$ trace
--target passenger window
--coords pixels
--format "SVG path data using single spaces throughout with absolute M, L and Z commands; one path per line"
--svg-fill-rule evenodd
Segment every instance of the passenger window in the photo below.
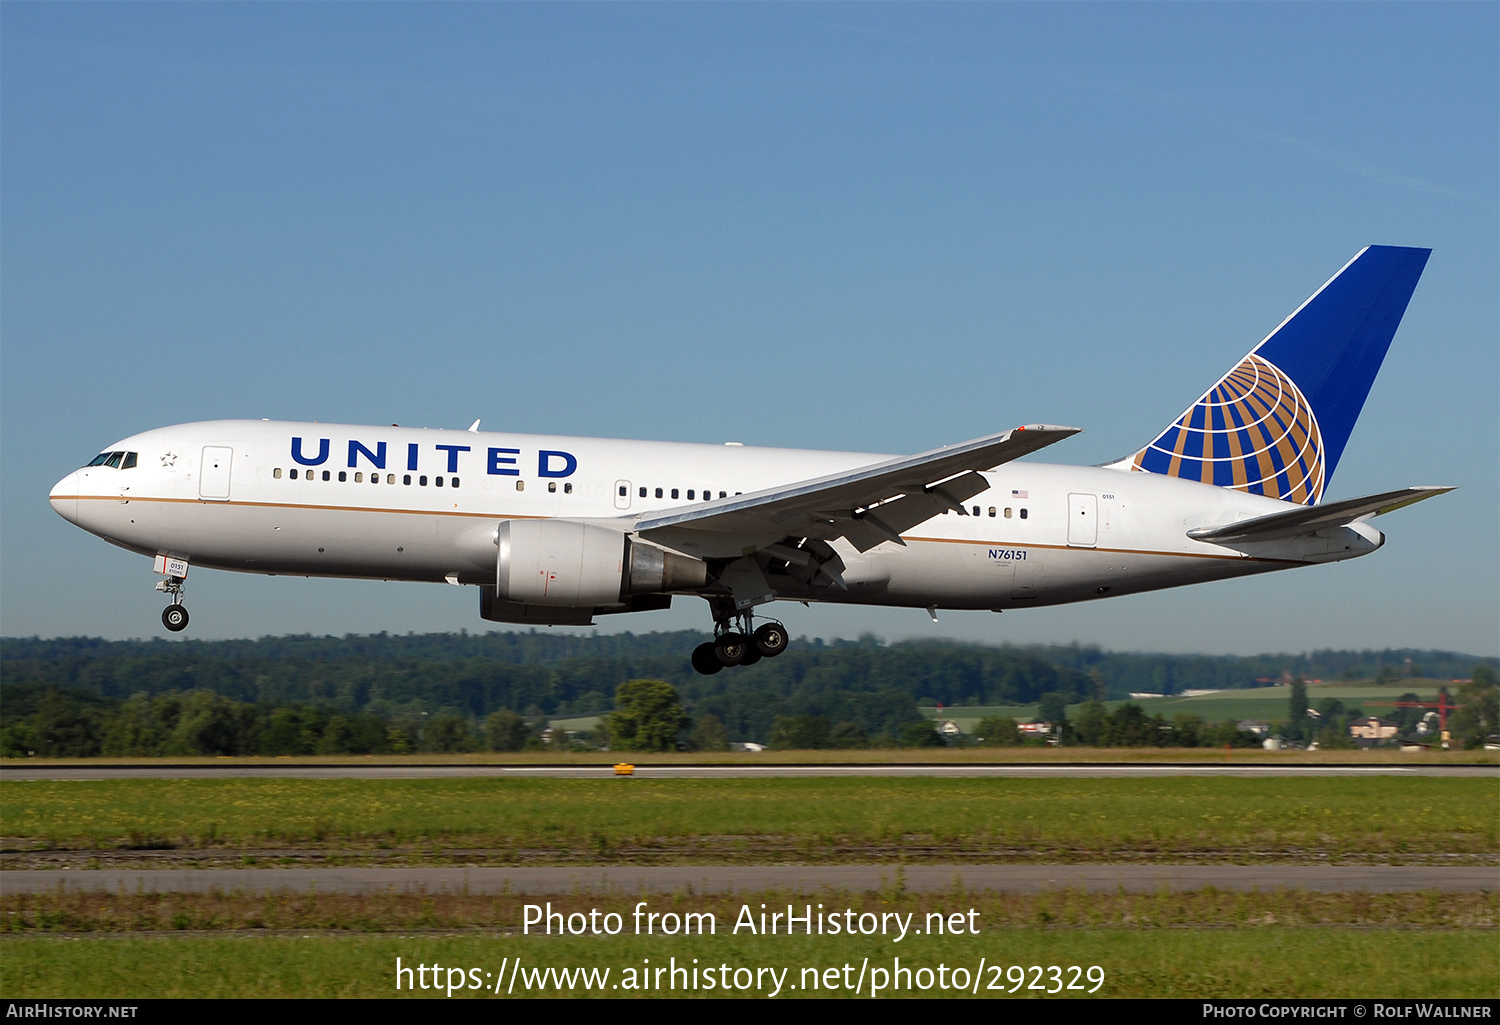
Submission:
M 1011 507 L 1006 507 L 1003 514 L 1005 518 L 1012 518 L 1012 513 L 1013 511 Z
M 434 479 L 435 486 L 440 487 L 444 487 L 444 478 L 441 476 L 436 476 Z
M 995 518 L 997 514 L 997 511 L 996 507 L 989 507 L 988 512 L 988 516 L 991 518 Z
M 673 488 L 671 491 L 671 499 L 679 499 L 679 489 Z
M 1028 518 L 1028 510 L 1025 508 L 1020 508 L 1020 518 L 1024 520 Z
M 325 469 L 322 473 L 322 478 L 325 482 L 331 480 L 331 472 Z
M 518 492 L 525 490 L 525 482 L 522 480 L 517 480 L 515 485 Z
M 686 495 L 687 499 L 690 501 L 694 500 L 695 493 L 694 489 L 688 489 Z
M 282 468 L 277 467 L 273 471 L 273 479 L 282 479 Z
M 120 462 L 124 454 L 123 452 L 111 452 L 103 465 L 113 468 L 119 468 Z
M 646 498 L 648 495 L 648 488 L 643 486 L 639 488 L 639 498 Z M 622 493 L 623 495 L 623 488 Z
M 126 452 L 121 468 L 126 469 L 135 468 L 137 465 L 137 460 L 138 454 L 135 452 Z
M 564 494 L 571 494 L 573 490 L 573 486 L 572 483 L 564 483 Z
M 412 482 L 412 478 L 410 474 L 404 474 L 403 477 L 403 484 L 409 486 Z
M 388 474 L 387 476 L 386 483 L 390 485 L 395 485 L 395 474 Z
M 289 472 L 290 478 L 294 480 L 298 478 L 298 474 L 299 472 L 297 468 L 292 468 Z
M 428 481 L 426 475 L 421 475 L 418 479 L 419 486 L 427 486 Z
M 722 499 L 727 497 L 726 492 L 721 490 L 718 497 Z
M 341 482 L 347 482 L 347 471 L 339 471 L 338 476 L 338 480 Z
M 976 517 L 980 516 L 981 512 L 981 507 L 976 505 L 972 507 L 972 515 Z
M 363 483 L 363 475 L 362 471 L 356 471 L 354 475 L 354 482 L 359 483 Z
M 556 493 L 557 489 L 556 481 L 548 481 L 548 489 L 549 493 Z
M 628 491 L 627 487 L 622 485 L 618 489 L 618 493 L 619 497 L 627 497 Z
M 458 488 L 460 483 L 458 477 L 453 477 L 451 480 L 451 486 L 454 488 Z
M 655 497 L 660 498 L 664 497 L 664 493 L 662 488 L 659 487 L 655 489 Z

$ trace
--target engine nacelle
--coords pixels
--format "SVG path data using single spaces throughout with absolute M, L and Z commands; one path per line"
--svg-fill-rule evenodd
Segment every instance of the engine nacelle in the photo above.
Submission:
M 702 588 L 707 582 L 707 564 L 630 538 L 621 531 L 569 520 L 503 520 L 497 532 L 496 596 L 501 600 L 529 605 L 577 608 L 629 604 L 630 596 Z

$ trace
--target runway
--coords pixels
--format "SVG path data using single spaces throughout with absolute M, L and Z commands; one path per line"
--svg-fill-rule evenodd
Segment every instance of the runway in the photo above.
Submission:
M 1500 765 L 1416 765 L 1160 763 L 1119 763 L 1081 762 L 973 764 L 935 763 L 862 763 L 688 764 L 646 764 L 633 766 L 633 778 L 662 779 L 849 777 L 1139 778 L 1184 776 L 1277 777 L 1381 776 L 1478 777 L 1500 778 Z M 250 764 L 227 762 L 223 764 L 168 763 L 159 765 L 122 764 L 72 765 L 23 764 L 0 767 L 0 782 L 46 780 L 197 779 L 231 778 L 352 779 L 535 778 L 610 778 L 616 775 L 613 765 L 505 765 L 336 763 L 332 764 Z
M 597 894 L 623 896 L 678 893 L 719 894 L 774 891 L 803 895 L 830 891 L 875 892 L 899 888 L 918 893 L 940 893 L 955 890 L 1033 893 L 1070 888 L 1094 892 L 1146 892 L 1196 890 L 1211 886 L 1235 891 L 1402 892 L 1424 891 L 1469 892 L 1500 890 L 1500 866 L 1282 865 L 927 865 L 768 866 L 462 867 L 12 871 L 0 873 L 0 893 L 77 892 L 171 893 L 308 891 L 351 894 L 396 891 L 531 895 Z

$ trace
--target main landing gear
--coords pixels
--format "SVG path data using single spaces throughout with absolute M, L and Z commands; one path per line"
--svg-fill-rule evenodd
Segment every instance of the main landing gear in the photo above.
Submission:
M 700 645 L 693 650 L 691 661 L 694 669 L 700 674 L 711 675 L 726 667 L 753 665 L 764 657 L 775 657 L 787 649 L 789 636 L 781 622 L 769 621 L 752 630 L 752 614 L 747 610 L 715 621 L 715 640 Z
M 167 593 L 171 598 L 171 603 L 164 610 L 161 617 L 164 627 L 171 632 L 180 632 L 188 626 L 189 614 L 182 602 L 184 591 L 184 577 L 170 576 L 165 580 L 157 583 L 156 590 Z

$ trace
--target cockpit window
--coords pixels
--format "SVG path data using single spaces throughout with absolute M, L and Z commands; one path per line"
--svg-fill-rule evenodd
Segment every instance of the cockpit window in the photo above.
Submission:
M 88 463 L 85 467 L 107 466 L 113 468 L 129 469 L 137 467 L 138 453 L 134 452 L 113 451 L 101 453 Z

